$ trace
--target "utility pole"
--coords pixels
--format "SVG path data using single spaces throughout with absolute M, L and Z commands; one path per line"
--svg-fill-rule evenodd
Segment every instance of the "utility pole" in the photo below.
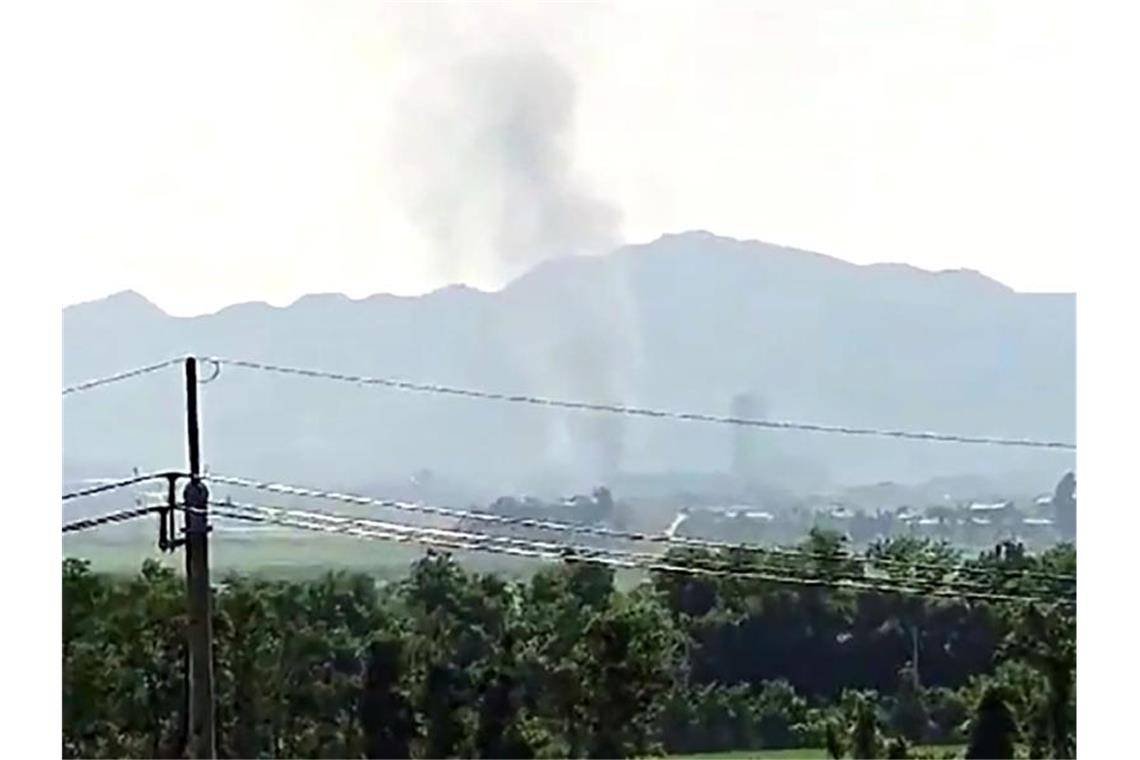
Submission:
M 190 748 L 192 757 L 214 759 L 216 755 L 212 644 L 212 618 L 208 552 L 208 490 L 200 478 L 200 446 L 199 441 L 197 360 L 190 356 L 185 363 L 189 471 L 190 479 L 183 493 L 185 512 L 185 554 L 189 618 L 188 629 L 190 688 L 189 700 Z

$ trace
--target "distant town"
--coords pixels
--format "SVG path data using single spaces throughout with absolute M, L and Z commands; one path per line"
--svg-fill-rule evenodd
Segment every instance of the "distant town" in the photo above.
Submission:
M 850 500 L 819 501 L 808 498 L 788 503 L 745 499 L 726 502 L 695 494 L 678 493 L 668 497 L 618 499 L 606 488 L 597 488 L 593 493 L 550 502 L 532 497 L 498 499 L 481 511 L 523 520 L 551 520 L 666 535 L 768 545 L 797 543 L 815 527 L 843 534 L 852 546 L 865 546 L 877 540 L 906 536 L 945 542 L 966 548 L 986 548 L 1005 541 L 1019 542 L 1030 548 L 1043 548 L 1075 538 L 1076 485 L 1074 476 L 1066 473 L 1054 491 L 1029 499 L 957 500 L 947 498 L 937 503 L 895 503 L 887 499 L 875 506 L 869 505 L 866 493 Z M 538 530 L 512 527 L 506 533 L 538 536 Z M 485 523 L 474 523 L 463 527 L 487 530 Z M 498 533 L 505 532 L 501 526 L 494 526 Z

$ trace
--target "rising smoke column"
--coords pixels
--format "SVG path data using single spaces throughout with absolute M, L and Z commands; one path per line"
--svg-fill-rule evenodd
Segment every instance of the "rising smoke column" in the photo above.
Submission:
M 393 166 L 407 212 L 427 238 L 434 269 L 447 280 L 495 286 L 529 270 L 542 261 L 576 255 L 607 253 L 618 246 L 620 215 L 616 206 L 594 193 L 573 173 L 572 148 L 576 84 L 570 72 L 549 53 L 529 51 L 471 55 L 450 61 L 429 62 L 401 100 L 392 139 Z M 517 344 L 547 346 L 541 355 L 519 353 L 509 357 L 528 374 L 538 392 L 611 403 L 624 400 L 628 361 L 640 341 L 627 316 L 630 296 L 624 287 L 608 278 L 592 293 L 566 291 L 559 297 L 566 313 L 555 333 L 518 340 L 531 326 L 507 325 L 502 327 L 506 353 L 511 354 Z M 562 465 L 604 481 L 620 468 L 623 427 L 620 419 L 552 414 L 545 443 L 547 454 Z
M 401 195 L 410 217 L 428 237 L 436 270 L 450 280 L 496 280 L 495 285 L 523 272 L 542 260 L 570 255 L 607 252 L 618 244 L 620 215 L 616 207 L 590 192 L 572 171 L 572 143 L 576 83 L 566 68 L 546 52 L 483 54 L 429 65 L 400 100 L 392 154 Z

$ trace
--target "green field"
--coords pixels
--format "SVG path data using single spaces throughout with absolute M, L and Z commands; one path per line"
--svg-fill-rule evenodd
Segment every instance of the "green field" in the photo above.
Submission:
M 293 535 L 287 534 L 256 538 L 216 535 L 210 542 L 211 566 L 215 576 L 224 576 L 227 572 L 236 571 L 280 577 L 302 577 L 332 570 L 360 571 L 383 577 L 402 574 L 421 553 L 414 546 L 355 540 L 346 537 L 300 533 Z M 119 536 L 79 535 L 64 541 L 63 556 L 88 559 L 95 570 L 113 573 L 135 573 L 146 559 L 154 559 L 178 569 L 184 560 L 181 551 L 166 555 L 158 550 L 154 536 Z
M 424 548 L 415 545 L 381 541 L 365 541 L 348 536 L 288 531 L 271 535 L 214 534 L 210 543 L 210 561 L 213 578 L 220 579 L 233 572 L 287 580 L 298 580 L 316 577 L 331 571 L 363 573 L 382 580 L 396 580 L 406 575 L 411 565 L 424 555 Z M 88 560 L 96 571 L 118 574 L 135 574 L 146 559 L 155 559 L 181 573 L 184 560 L 182 552 L 161 554 L 156 545 L 157 532 L 145 526 L 133 526 L 133 531 L 113 530 L 64 537 L 63 556 Z M 457 555 L 462 564 L 472 571 L 497 574 L 511 578 L 526 578 L 550 561 L 474 553 Z M 636 584 L 644 575 L 635 571 L 618 570 L 615 576 L 616 587 L 626 590 Z

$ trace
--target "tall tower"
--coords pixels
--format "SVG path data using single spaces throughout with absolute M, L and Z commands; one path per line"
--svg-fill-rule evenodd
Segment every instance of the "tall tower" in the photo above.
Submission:
M 1061 535 L 1063 540 L 1076 541 L 1076 481 L 1073 473 L 1069 472 L 1064 475 L 1056 487 L 1052 502 L 1054 513 L 1054 523 Z

